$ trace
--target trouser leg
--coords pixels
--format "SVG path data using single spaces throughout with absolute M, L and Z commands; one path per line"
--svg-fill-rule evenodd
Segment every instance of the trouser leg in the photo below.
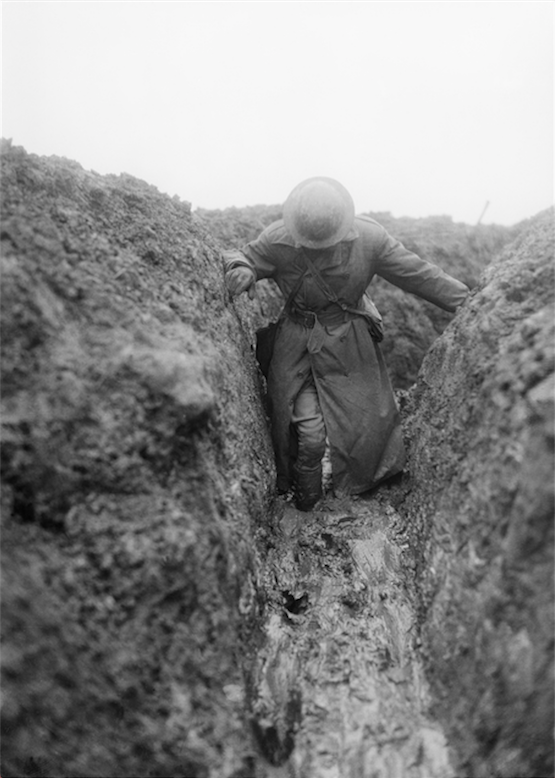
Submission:
M 312 374 L 297 397 L 293 410 L 292 421 L 295 428 L 298 446 L 297 456 L 293 469 L 297 506 L 302 510 L 310 510 L 322 495 L 322 459 L 325 453 L 326 433 L 323 416 L 320 406 Z

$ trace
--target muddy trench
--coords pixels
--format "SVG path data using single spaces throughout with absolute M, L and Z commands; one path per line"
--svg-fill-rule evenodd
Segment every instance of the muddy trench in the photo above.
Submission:
M 362 499 L 328 498 L 316 512 L 304 513 L 287 503 L 277 513 L 263 576 L 263 588 L 269 601 L 268 615 L 262 627 L 266 639 L 255 661 L 251 690 L 254 732 L 264 757 L 275 769 L 265 772 L 270 776 L 367 776 L 371 778 L 447 778 L 454 775 L 444 731 L 430 713 L 430 694 L 419 649 L 419 630 L 414 604 L 408 590 L 407 572 L 414 564 L 401 520 L 386 496 L 378 493 Z
M 5 142 L 2 149 L 2 748 L 2 778 L 457 778 L 547 778 L 553 774 L 553 409 L 554 403 L 553 212 L 547 212 L 515 229 L 455 226 L 444 217 L 407 223 L 384 214 L 389 231 L 472 286 L 472 297 L 455 317 L 431 312 L 431 306 L 378 283 L 375 293 L 389 332 L 384 351 L 404 421 L 408 461 L 404 474 L 359 497 L 334 497 L 327 466 L 324 498 L 308 513 L 274 492 L 275 472 L 264 401 L 265 384 L 253 355 L 255 330 L 275 317 L 281 300 L 263 283 L 255 301 L 229 299 L 223 280 L 222 249 L 240 245 L 280 215 L 275 207 L 192 214 L 189 205 L 129 176 L 99 176 L 64 158 L 40 158 Z

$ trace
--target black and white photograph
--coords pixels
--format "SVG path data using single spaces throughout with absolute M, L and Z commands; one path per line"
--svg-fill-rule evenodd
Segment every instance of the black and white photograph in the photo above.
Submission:
M 0 6 L 2 65 L 0 166 L 0 315 L 1 777 L 6 778 L 554 778 L 554 710 L 555 324 L 554 3 L 550 0 L 3 0 Z

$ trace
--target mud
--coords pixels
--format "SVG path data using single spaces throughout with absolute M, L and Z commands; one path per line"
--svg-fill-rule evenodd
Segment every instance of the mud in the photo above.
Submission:
M 407 584 L 407 572 L 414 564 L 399 517 L 382 490 L 373 496 L 358 499 L 329 497 L 310 514 L 297 511 L 291 503 L 280 506 L 261 586 L 269 600 L 264 625 L 265 644 L 257 656 L 251 686 L 253 724 L 261 751 L 274 768 L 265 775 L 304 778 L 445 778 L 455 776 L 442 726 L 429 715 L 430 694 L 419 652 L 418 622 Z

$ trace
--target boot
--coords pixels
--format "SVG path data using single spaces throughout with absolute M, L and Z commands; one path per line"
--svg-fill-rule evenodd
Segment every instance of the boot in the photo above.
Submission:
M 312 468 L 293 466 L 294 480 L 294 485 L 296 500 L 296 507 L 302 511 L 310 511 L 322 496 L 322 465 L 320 462 L 316 467 Z

